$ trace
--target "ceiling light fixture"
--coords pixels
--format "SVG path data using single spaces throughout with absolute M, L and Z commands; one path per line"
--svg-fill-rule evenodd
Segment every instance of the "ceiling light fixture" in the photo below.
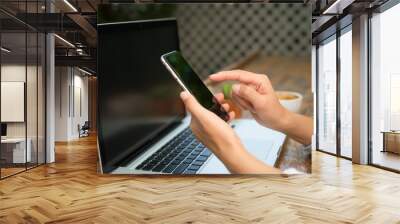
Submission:
M 78 10 L 67 0 L 63 0 L 65 4 L 69 6 L 69 8 L 71 8 L 74 12 L 78 12 Z
M 78 55 L 83 55 L 84 54 L 83 49 L 79 48 L 77 48 L 76 51 Z
M 60 40 L 69 46 L 73 48 L 75 48 L 75 45 L 74 45 L 70 42 L 60 36 L 56 34 L 53 35 L 58 38 Z
M 326 15 L 327 14 L 342 14 L 344 9 L 350 5 L 355 1 L 353 0 L 337 0 L 327 8 L 322 14 Z
M 4 47 L 1 47 L 1 51 L 3 51 L 7 53 L 10 53 L 12 51 Z
M 93 74 L 85 70 L 78 67 L 77 66 L 78 70 L 79 70 L 84 73 L 90 76 L 94 75 Z

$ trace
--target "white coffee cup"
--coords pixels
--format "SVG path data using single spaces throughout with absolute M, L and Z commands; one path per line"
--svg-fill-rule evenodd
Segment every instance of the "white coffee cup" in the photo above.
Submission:
M 287 91 L 276 91 L 276 93 L 281 104 L 283 106 L 290 111 L 298 113 L 300 111 L 303 99 L 303 95 L 297 92 Z

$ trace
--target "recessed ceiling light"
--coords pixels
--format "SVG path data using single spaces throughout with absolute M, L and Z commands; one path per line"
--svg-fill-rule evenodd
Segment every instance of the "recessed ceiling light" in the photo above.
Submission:
M 68 7 L 72 9 L 74 12 L 78 12 L 78 10 L 67 0 L 63 0 L 66 5 L 68 5 Z
M 89 72 L 78 67 L 78 71 L 79 70 L 84 73 L 90 76 L 94 75 Z
M 4 47 L 1 47 L 1 51 L 8 53 L 9 53 L 11 52 L 12 51 Z
M 53 35 L 58 38 L 60 40 L 69 46 L 73 48 L 75 48 L 75 45 L 74 45 L 70 42 L 60 36 L 56 34 Z
M 347 7 L 352 4 L 355 0 L 337 0 L 331 4 L 322 14 L 326 15 L 327 14 L 341 14 L 343 13 L 343 9 Z

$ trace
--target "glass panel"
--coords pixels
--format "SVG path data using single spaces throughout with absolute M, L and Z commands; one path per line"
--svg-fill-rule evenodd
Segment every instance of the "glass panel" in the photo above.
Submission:
M 371 104 L 372 138 L 372 163 L 393 169 L 400 170 L 400 107 L 399 103 L 400 89 L 400 65 L 399 61 L 400 43 L 400 33 L 397 27 L 400 20 L 400 4 L 399 4 L 382 13 L 375 15 L 372 19 L 372 78 L 371 82 L 372 94 Z
M 38 37 L 36 32 L 28 32 L 27 34 L 28 42 L 28 48 L 27 79 L 26 86 L 27 90 L 26 99 L 27 108 L 26 106 L 27 114 L 27 147 L 28 151 L 31 151 L 30 156 L 31 157 L 28 161 L 27 165 L 29 169 L 29 167 L 33 167 L 37 165 L 37 160 L 38 156 L 37 149 L 38 151 L 37 142 L 37 134 L 38 130 L 37 121 L 37 95 L 38 87 L 37 89 L 38 69 L 37 65 L 38 61 L 38 51 L 37 47 L 38 43 Z
M 2 115 L 1 119 L 2 125 L 1 131 L 2 138 L 0 150 L 0 174 L 1 178 L 8 176 L 45 162 L 45 77 L 45 35 L 31 29 L 23 23 L 8 16 L 0 12 L 0 19 L 7 22 L 0 23 L 1 56 L 0 60 L 1 70 L 1 105 L 0 109 Z M 4 8 L 16 13 L 40 13 L 45 11 L 45 0 L 40 1 L 11 1 L 5 2 L 1 1 L 0 7 Z M 31 21 L 39 17 L 27 17 L 30 22 L 34 24 L 39 21 Z
M 27 150 L 31 151 L 30 156 L 31 157 L 28 161 L 27 166 L 29 168 L 37 166 L 38 162 L 38 143 L 37 139 L 38 125 L 38 63 L 38 34 L 35 30 L 27 29 L 27 80 L 26 84 L 27 88 L 26 99 L 27 108 L 26 106 L 27 116 Z M 37 1 L 33 1 L 27 3 L 26 13 L 37 13 L 39 10 Z M 30 18 L 30 22 L 37 23 L 37 17 L 32 17 L 34 18 Z
M 37 143 L 38 149 L 38 163 L 41 164 L 45 163 L 45 62 L 46 58 L 45 49 L 45 35 L 40 33 L 38 36 L 39 40 L 38 51 L 38 75 L 37 79 L 38 85 L 38 137 Z
M 341 35 L 340 40 L 340 104 L 341 136 L 341 155 L 347 157 L 352 158 L 352 34 L 351 30 Z
M 318 144 L 318 148 L 321 150 L 332 153 L 336 153 L 336 41 L 334 36 L 332 40 L 326 43 L 319 46 L 318 51 L 318 98 Z
M 8 176 L 16 173 L 25 170 L 26 161 L 31 159 L 30 155 L 31 151 L 26 151 L 26 131 L 25 108 L 26 74 L 27 74 L 26 57 L 26 32 L 3 32 L 1 35 L 1 44 L 3 48 L 8 50 L 1 50 L 1 120 L 3 128 L 1 144 L 1 155 L 2 177 Z

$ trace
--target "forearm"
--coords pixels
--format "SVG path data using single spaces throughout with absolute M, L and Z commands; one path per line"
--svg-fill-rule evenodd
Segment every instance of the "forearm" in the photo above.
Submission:
M 291 138 L 303 144 L 303 145 L 307 145 L 311 144 L 312 137 L 313 133 L 313 122 L 312 118 L 302 115 L 288 111 L 287 110 L 287 114 L 283 120 L 283 124 L 281 126 L 280 131 L 284 133 Z
M 231 146 L 227 151 L 227 148 L 218 150 L 215 152 L 216 156 L 220 159 L 231 173 L 236 174 L 281 174 L 280 170 L 272 166 L 267 165 L 253 156 L 249 153 L 245 149 L 242 144 L 236 144 L 235 146 Z

